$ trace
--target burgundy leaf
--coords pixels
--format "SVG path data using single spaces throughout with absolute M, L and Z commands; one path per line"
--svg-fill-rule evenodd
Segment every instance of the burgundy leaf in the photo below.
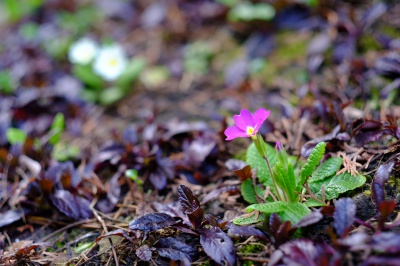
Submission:
M 234 171 L 235 174 L 238 175 L 241 181 L 246 181 L 244 180 L 250 179 L 252 178 L 252 174 L 251 167 L 248 165 L 247 164 L 244 168 L 240 169 Z
M 204 250 L 209 257 L 217 263 L 223 265 L 234 265 L 236 261 L 236 249 L 231 239 L 218 227 L 214 228 L 207 228 L 201 229 L 200 242 Z
M 21 248 L 18 250 L 16 252 L 17 255 L 28 255 L 32 250 L 37 248 L 41 248 L 45 249 L 52 246 L 53 245 L 49 242 L 37 242 L 39 243 L 35 243 L 29 244 L 23 248 Z
M 286 221 L 282 223 L 279 228 L 276 232 L 274 236 L 275 243 L 273 244 L 277 247 L 286 242 L 289 241 L 290 238 L 294 233 L 296 229 L 293 229 L 290 221 Z
M 384 164 L 380 165 L 374 176 L 374 178 L 371 187 L 372 185 L 372 197 L 377 207 L 378 206 L 379 206 L 381 202 L 383 202 L 385 199 L 384 186 L 388 179 L 392 170 L 394 165 L 394 161 Z
M 119 229 L 111 231 L 103 235 L 98 237 L 96 240 L 96 242 L 98 242 L 105 237 L 114 236 L 118 236 L 123 237 L 132 243 L 133 243 L 133 239 L 123 230 L 122 229 Z
M 180 201 L 183 211 L 187 214 L 190 221 L 195 228 L 198 228 L 201 224 L 203 220 L 204 213 L 202 208 L 201 208 L 199 200 L 193 194 L 191 190 L 187 187 L 183 185 L 180 185 L 178 189 L 178 200 Z
M 129 228 L 133 230 L 139 230 L 143 231 L 147 233 L 148 232 L 155 231 L 159 229 L 168 227 L 177 223 L 174 218 L 167 214 L 163 213 L 154 213 L 150 214 L 146 214 L 139 217 L 135 219 L 129 223 Z
M 280 229 L 279 228 L 282 224 L 282 222 L 280 218 L 276 213 L 272 213 L 270 216 L 269 221 L 269 232 L 273 235 L 271 236 L 275 236 L 276 232 Z
M 150 260 L 152 257 L 152 250 L 147 245 L 143 245 L 138 248 L 135 253 L 138 258 L 143 261 L 150 261 Z
M 313 211 L 304 217 L 294 225 L 293 224 L 293 228 L 299 228 L 308 226 L 314 224 L 318 222 L 323 218 L 323 214 L 319 211 Z
M 85 199 L 75 195 L 72 195 L 69 191 L 65 190 L 57 190 L 54 194 L 50 196 L 51 201 L 56 208 L 69 217 L 77 220 L 82 219 L 90 218 L 94 215 L 90 209 L 90 202 Z
M 334 218 L 334 226 L 336 230 L 336 232 L 340 237 L 344 237 L 348 232 L 354 221 L 355 217 L 356 210 L 356 206 L 352 199 L 350 198 L 340 198 L 340 199 L 336 201 L 335 205 Z
M 267 242 L 269 240 L 268 239 L 264 233 L 260 230 L 252 226 L 239 226 L 230 222 L 225 226 L 229 229 L 228 230 L 227 234 L 232 237 L 234 236 L 239 237 L 250 237 L 252 236 L 263 241 Z
M 162 238 L 157 242 L 155 246 L 157 251 L 160 256 L 170 258 L 168 259 L 175 260 L 182 260 L 186 259 L 190 261 L 194 259 L 197 254 L 197 249 L 187 244 L 172 237 L 168 237 L 166 238 Z
M 383 230 L 384 228 L 384 224 L 389 216 L 390 215 L 394 212 L 396 206 L 396 202 L 393 200 L 389 200 L 391 201 L 382 201 L 379 205 L 379 213 L 380 211 L 379 221 L 378 221 L 380 229 Z

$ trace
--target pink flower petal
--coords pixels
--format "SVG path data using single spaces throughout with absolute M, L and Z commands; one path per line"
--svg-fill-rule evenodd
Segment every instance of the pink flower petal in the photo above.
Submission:
M 270 113 L 270 110 L 266 110 L 265 108 L 261 108 L 257 110 L 253 115 L 254 120 L 255 124 L 259 125 L 259 128 L 263 122 L 267 119 Z
M 250 137 L 246 134 L 247 133 L 239 128 L 240 127 L 235 126 L 231 126 L 226 129 L 224 133 L 226 136 L 227 137 L 226 140 L 231 140 L 240 137 Z
M 240 113 L 240 115 L 234 115 L 234 119 L 236 126 L 244 131 L 246 131 L 246 130 L 248 126 L 255 127 L 255 123 L 253 117 L 249 111 L 245 109 L 242 109 Z

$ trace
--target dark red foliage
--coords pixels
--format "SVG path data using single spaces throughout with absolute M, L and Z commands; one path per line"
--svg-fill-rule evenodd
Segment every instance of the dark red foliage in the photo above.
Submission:
M 203 209 L 201 208 L 199 200 L 193 194 L 191 190 L 187 187 L 183 185 L 181 185 L 178 189 L 178 200 L 180 201 L 183 211 L 188 217 L 190 221 L 195 228 L 199 228 L 200 227 L 202 222 L 203 222 L 204 214 Z

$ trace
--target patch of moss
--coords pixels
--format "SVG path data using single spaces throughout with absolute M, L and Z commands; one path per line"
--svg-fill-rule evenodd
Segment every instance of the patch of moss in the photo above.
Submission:
M 253 254 L 261 252 L 263 249 L 263 247 L 259 245 L 257 245 L 253 243 L 248 243 L 250 244 L 243 245 L 238 248 L 238 252 L 248 254 Z

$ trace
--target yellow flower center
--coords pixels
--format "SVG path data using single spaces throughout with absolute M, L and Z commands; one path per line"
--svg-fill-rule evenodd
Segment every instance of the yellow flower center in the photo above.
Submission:
M 246 129 L 246 134 L 250 136 L 252 136 L 254 132 L 255 129 L 252 127 L 248 126 Z
M 108 62 L 109 66 L 114 67 L 118 64 L 118 60 L 114 58 L 110 59 Z

